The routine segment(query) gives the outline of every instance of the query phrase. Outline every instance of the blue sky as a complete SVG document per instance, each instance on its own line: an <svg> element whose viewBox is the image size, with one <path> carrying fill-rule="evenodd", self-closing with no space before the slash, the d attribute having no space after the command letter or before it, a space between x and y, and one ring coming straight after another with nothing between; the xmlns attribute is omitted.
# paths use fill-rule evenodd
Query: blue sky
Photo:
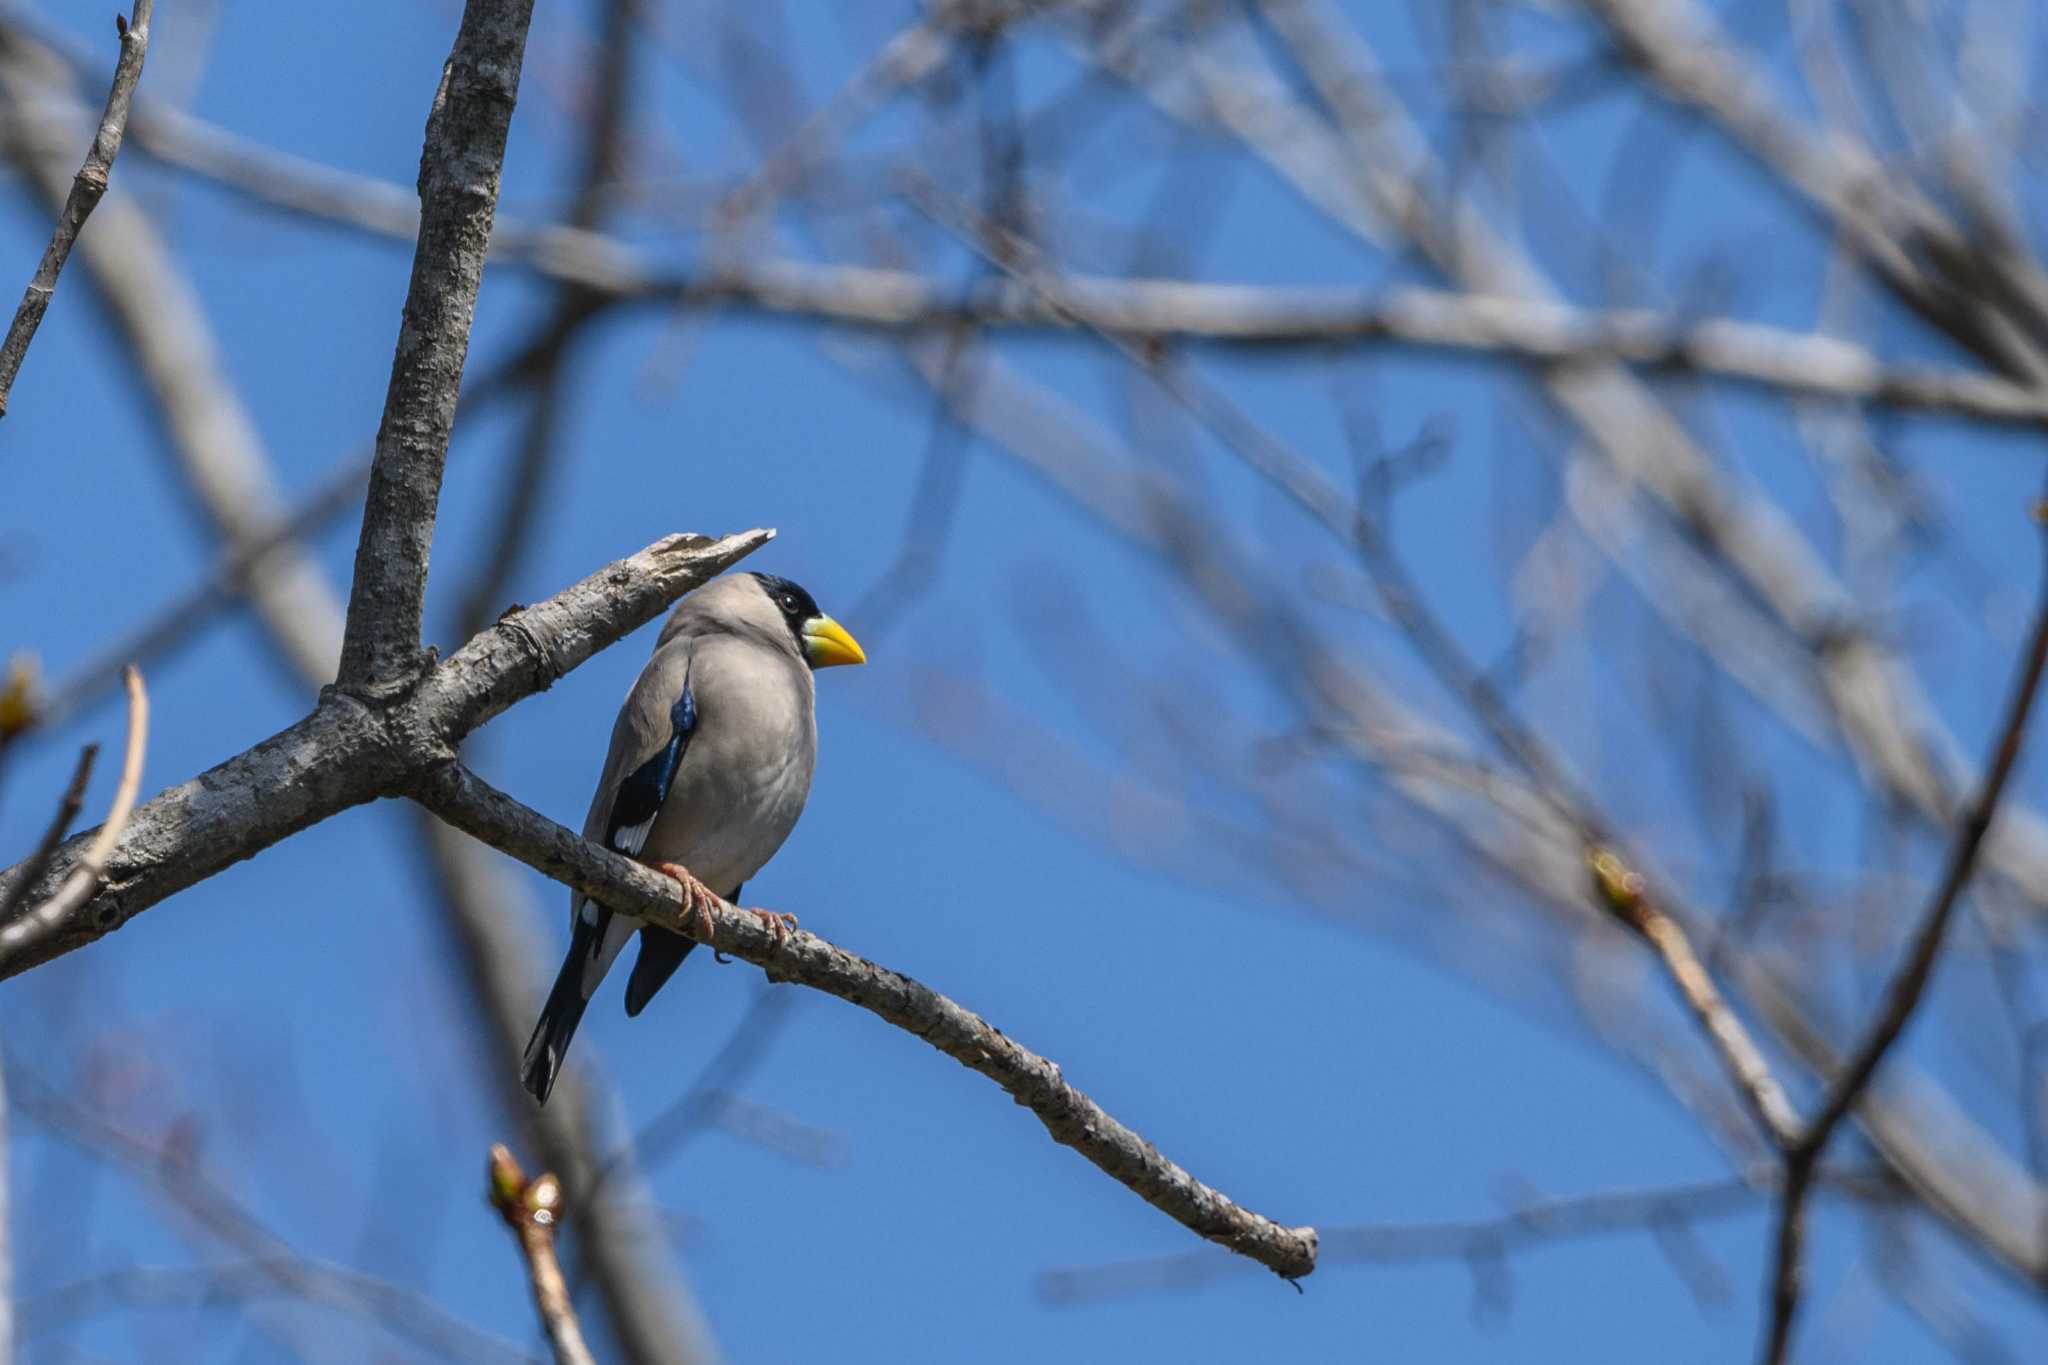
<svg viewBox="0 0 2048 1365"><path fill-rule="evenodd" d="M851 669L820 678L821 766L806 817L747 898L949 994L1033 1048L1193 1173L1276 1219L1332 1225L1486 1217L1514 1196L1690 1182L1726 1173L1722 1156L1671 1100L1576 1032L1539 983L1509 975L1508 1003L1423 946L1469 873L1443 845L1418 849L1400 886L1359 885L1355 914L1320 914L1282 887L1126 852L1071 813L1094 796L1052 762L1023 782L934 742L933 676L1001 700L965 723L1059 735L1079 758L1116 767L1115 712L1177 682L1256 714L1272 699L1187 642L1190 606L1167 575L1006 457L976 446L938 581ZM1037 1359L1730 1360L1752 1352L1767 1226L1761 1211L1697 1228L1730 1296L1704 1307L1641 1231L1513 1253L1507 1304L1479 1303L1464 1263L1326 1267L1296 1292L1257 1272L1193 1292L1056 1308L1033 1293L1042 1271L1189 1250L1193 1237L1060 1147L984 1080L848 1005L804 994L745 1097L833 1135L844 1163L817 1170L715 1131L652 1171L654 1193L725 1356L733 1361ZM110 939L0 989L9 1060L143 1133L194 1142L206 1169L296 1247L409 1282L483 1329L540 1349L511 1246L480 1200L483 1151L503 1136L404 811L386 802L340 816L156 908ZM639 312L600 325L578 353L544 533L508 593L529 602L673 530L780 529L750 565L795 577L844 622L896 558L931 419L874 344L736 316L683 322ZM21 496L0 501L0 649L34 648L55 679L201 575L215 550L80 275L67 276L0 425L0 453ZM288 492L310 490L375 433L411 252L270 214L129 155L114 179L158 213ZM145 86L242 135L342 168L410 184L427 102L456 21L451 2L322 7L172 0L160 8ZM1500 546L1542 523L1556 460L1513 455L1550 420L1477 364L1378 355L1357 374L1390 441L1448 420L1448 469L1402 498L1398 543L1470 649L1489 658L1508 642ZM1683 816L1684 763L1599 714L1653 703L1624 650L1668 647L1654 616L1615 583L1600 589L1601 639L1534 683L1528 705L1703 896L1725 887L1733 857ZM24 1298L108 1267L205 1261L219 1249L139 1186L16 1116L10 1168L17 1289ZM1734 255L1745 268L1728 308L1764 322L1810 323L1816 247L1743 168L1703 142L1674 176L1656 265L1669 281ZM155 712L145 791L181 780L294 720L309 703L248 619L229 617L148 671ZM762 989L758 972L694 959L645 1016L626 1021L612 987L585 1020L575 1055L601 1060L636 1128L679 1097ZM470 756L492 780L561 822L579 824L617 701L652 645L645 631L489 726ZM1201 269L1212 278L1293 283L1379 281L1390 269L1238 158L1202 151L1219 187ZM358 1359L372 1337L302 1338L278 1309L110 1312L29 1342L27 1359ZM2031 583L2031 547L2015 516L2034 476L2017 443L1915 421L1898 446L1969 525L1970 603ZM542 3L513 134L504 204L540 217L564 201L584 6ZM641 57L648 162L709 176L744 171L756 153L702 79L701 27L678 19ZM1873 1280L1857 1221L1822 1218L1802 1339L1829 1357L1911 1362L1940 1353ZM1851 784L1725 688L1721 700L1787 794L1785 838L1818 878L1853 868L1874 837ZM457 431L437 535L427 614L442 645L504 489L520 412L500 407ZM1974 753L2003 688L2013 633L1971 631L1937 570L1906 590L1930 691ZM1252 414L1345 477L1346 455L1322 366L1250 356L1203 363ZM1823 527L1821 486L1774 403L1738 394L1701 411L1736 472ZM28 848L82 740L116 746L120 715L104 704L11 758L0 791L0 849ZM807 101L823 100L902 17L792 4L785 29ZM1538 191L1597 206L1627 109L1597 101L1554 126ZM1144 686L1099 709L1030 623L1067 591ZM1006 357L1115 429L1127 379L1084 339L1004 343ZM1926 1253L2023 1356L2048 1341L2040 1312L1922 1226ZM1164 145L1156 119L1118 115L1076 162L1099 214L1142 210L1151 185L1115 174L1119 147ZM504 270L485 280L470 373L502 355L552 303L546 286ZM1302 545L1306 529L1203 446L1213 485L1276 545ZM19 192L0 198L0 258L26 275L48 223ZM1429 61L1435 29L1358 6L1396 73ZM563 892L507 862L527 894L504 909L563 941ZM2008 1138L1996 1065L1964 1057L1965 1095ZM45 3L35 17L111 56L103 15ZM1063 84L1059 57L1035 48L1016 72L1026 102ZM1403 681L1421 676L1381 627L1362 626L1357 647ZM353 514L314 542L340 591L354 546ZM687 262L697 245L640 224L648 250ZM1929 1029L1915 1055L1953 1063L1956 1035ZM1568 241L1557 252L1572 288L1591 280ZM891 115L866 136L880 144L916 125ZM1334 555L1305 546L1278 581ZM1944 1022L1982 1006L1944 999ZM87 799L105 807L111 762Z"/></svg>

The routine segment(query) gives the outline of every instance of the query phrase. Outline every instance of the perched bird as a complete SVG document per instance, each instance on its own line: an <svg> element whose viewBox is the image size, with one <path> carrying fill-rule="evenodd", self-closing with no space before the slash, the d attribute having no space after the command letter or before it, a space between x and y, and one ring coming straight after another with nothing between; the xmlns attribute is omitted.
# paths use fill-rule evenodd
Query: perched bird
<svg viewBox="0 0 2048 1365"><path fill-rule="evenodd" d="M806 804L816 757L813 669L866 662L861 646L796 583L769 574L741 573L718 577L686 596L673 611L615 721L607 758L585 822L584 835L677 878L695 906L707 888L731 902L783 843ZM571 946L524 1054L523 1083L538 1101L546 1102L579 1019L614 959L637 930L642 943L626 989L626 1013L636 1017L696 945L690 938L613 913L583 895L571 894ZM784 933L792 918L759 912Z"/></svg>

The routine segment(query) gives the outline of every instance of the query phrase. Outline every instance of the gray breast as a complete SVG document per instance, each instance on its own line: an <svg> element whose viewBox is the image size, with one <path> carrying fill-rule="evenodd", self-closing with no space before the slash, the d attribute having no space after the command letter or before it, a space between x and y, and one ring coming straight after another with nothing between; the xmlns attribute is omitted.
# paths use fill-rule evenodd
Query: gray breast
<svg viewBox="0 0 2048 1365"><path fill-rule="evenodd" d="M695 641L689 679L697 708L696 728L674 782L640 856L646 861L673 861L685 865L718 894L727 895L751 877L773 856L793 829L807 799L816 757L814 690L810 672L793 653L767 648L739 637L716 636Z"/></svg>

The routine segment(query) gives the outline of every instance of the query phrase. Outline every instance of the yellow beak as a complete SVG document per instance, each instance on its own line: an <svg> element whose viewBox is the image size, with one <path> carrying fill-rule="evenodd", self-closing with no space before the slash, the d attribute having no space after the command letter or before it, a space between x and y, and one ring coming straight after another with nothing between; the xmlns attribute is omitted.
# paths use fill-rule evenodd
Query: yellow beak
<svg viewBox="0 0 2048 1365"><path fill-rule="evenodd" d="M807 620L802 627L805 657L814 669L839 665L862 664L866 662L864 650L847 631L829 616L820 615Z"/></svg>

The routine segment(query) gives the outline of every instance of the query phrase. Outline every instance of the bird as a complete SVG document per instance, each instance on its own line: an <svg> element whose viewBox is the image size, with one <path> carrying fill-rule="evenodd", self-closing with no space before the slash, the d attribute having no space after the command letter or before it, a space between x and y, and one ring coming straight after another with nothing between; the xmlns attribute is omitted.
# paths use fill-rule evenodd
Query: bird
<svg viewBox="0 0 2048 1365"><path fill-rule="evenodd" d="M863 647L798 584L774 574L743 572L718 576L685 596L671 613L616 718L607 755L584 825L584 835L677 879L687 902L709 928L704 898L715 894L736 903L742 888L782 846L806 805L816 760L815 669L865 663ZM537 1102L546 1104L574 1030L611 965L636 931L641 945L626 987L625 1013L637 1017L696 945L683 934L615 914L583 894L571 893L571 945L523 1056L522 1083ZM756 910L784 937L794 917Z"/></svg>

